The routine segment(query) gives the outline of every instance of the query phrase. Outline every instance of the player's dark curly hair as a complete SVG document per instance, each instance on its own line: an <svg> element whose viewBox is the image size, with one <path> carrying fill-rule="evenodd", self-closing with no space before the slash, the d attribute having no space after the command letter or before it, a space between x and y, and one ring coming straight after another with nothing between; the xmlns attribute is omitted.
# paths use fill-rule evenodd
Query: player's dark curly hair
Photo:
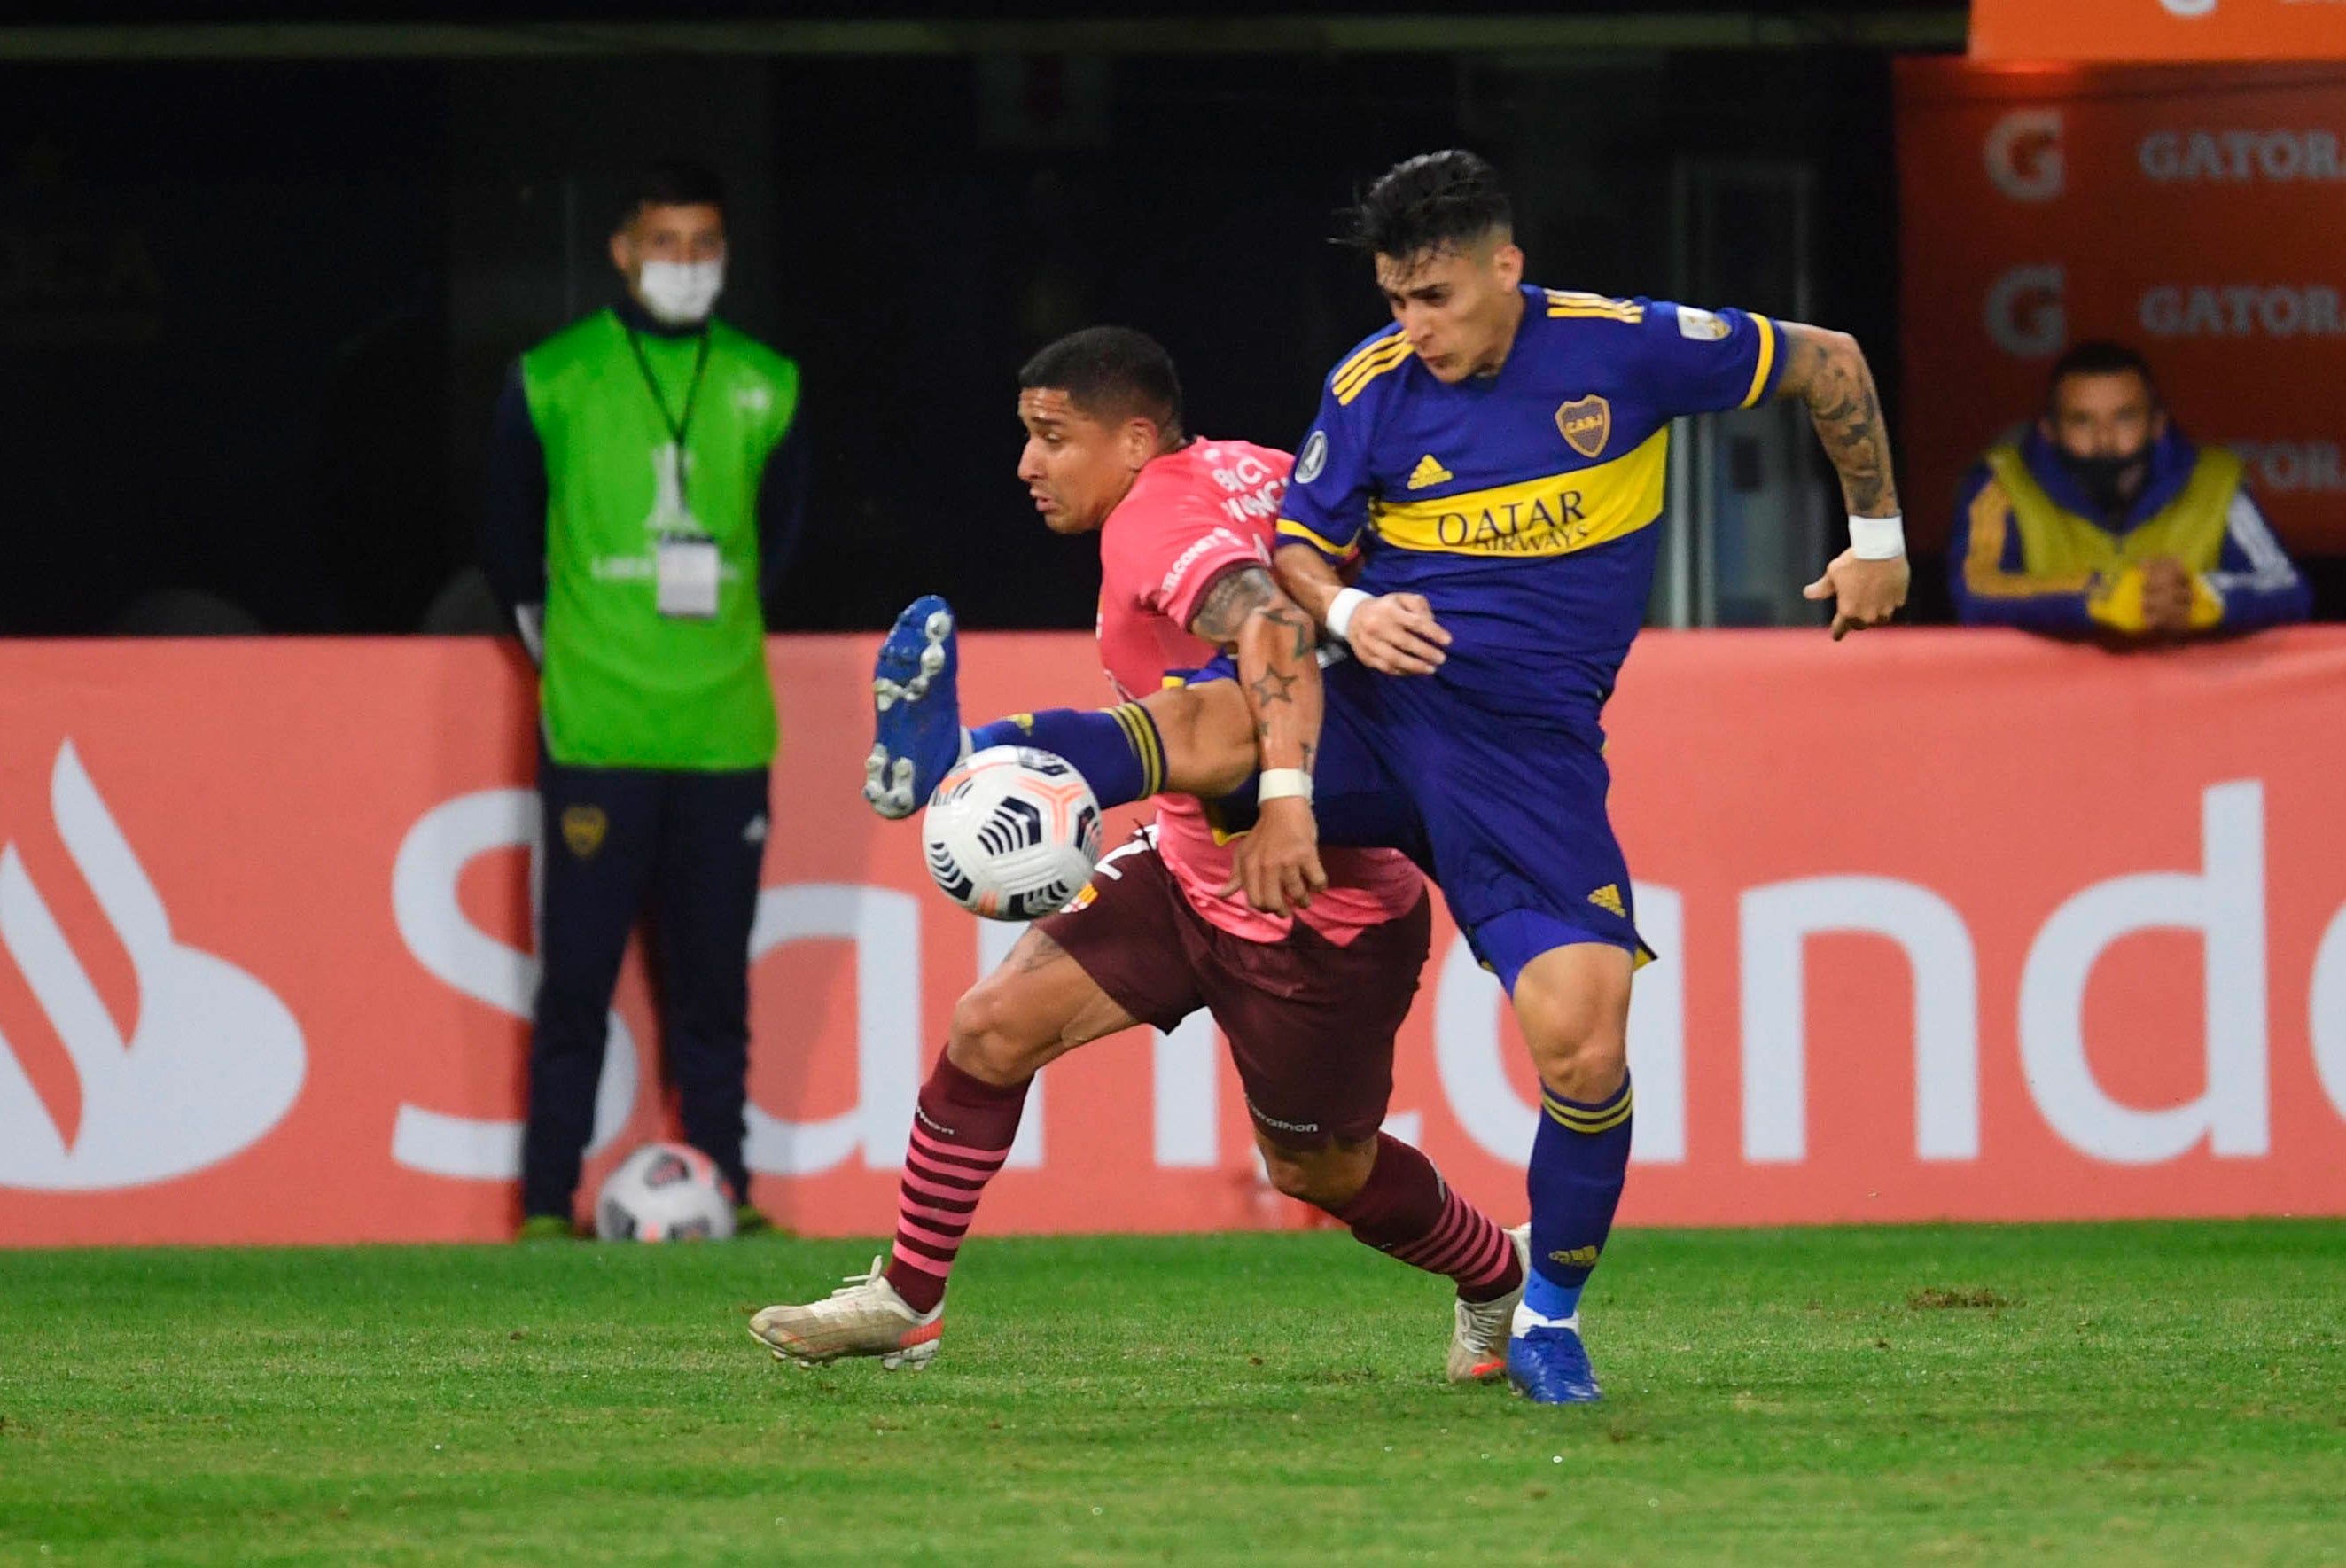
<svg viewBox="0 0 2346 1568"><path fill-rule="evenodd" d="M1183 393L1170 353L1148 334L1123 326L1103 325L1083 329L1053 341L1033 356L1018 372L1021 390L1046 388L1065 392L1079 412L1107 423L1136 416L1148 419L1168 433L1180 431Z"/></svg>
<svg viewBox="0 0 2346 1568"><path fill-rule="evenodd" d="M1413 157L1398 164L1378 178L1347 211L1341 241L1369 254L1407 259L1452 247L1468 245L1512 224L1511 204L1492 165L1471 151L1454 148Z"/></svg>
<svg viewBox="0 0 2346 1568"><path fill-rule="evenodd" d="M2130 346L2110 340L2086 340L2071 346L2055 361L2047 379L2048 402L2064 381L2072 376L2135 373L2140 376L2155 404L2160 401L2157 384L2147 360Z"/></svg>
<svg viewBox="0 0 2346 1568"><path fill-rule="evenodd" d="M636 171L626 187L615 228L625 229L646 206L712 206L722 211L727 204L722 178L707 164L681 158L665 158L650 162Z"/></svg>

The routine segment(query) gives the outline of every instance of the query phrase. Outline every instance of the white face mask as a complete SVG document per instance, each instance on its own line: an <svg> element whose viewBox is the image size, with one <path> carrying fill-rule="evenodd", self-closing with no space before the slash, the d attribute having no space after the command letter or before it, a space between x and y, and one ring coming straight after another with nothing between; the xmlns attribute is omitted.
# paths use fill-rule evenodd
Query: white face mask
<svg viewBox="0 0 2346 1568"><path fill-rule="evenodd" d="M696 262L654 260L642 263L638 284L639 297L653 318L665 325L680 326L697 323L707 318L724 285L724 263L721 260Z"/></svg>

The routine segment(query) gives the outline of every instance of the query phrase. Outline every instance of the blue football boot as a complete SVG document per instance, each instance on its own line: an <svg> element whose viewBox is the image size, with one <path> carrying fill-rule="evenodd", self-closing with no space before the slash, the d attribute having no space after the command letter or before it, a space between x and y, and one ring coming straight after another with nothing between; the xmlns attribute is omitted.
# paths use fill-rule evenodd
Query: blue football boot
<svg viewBox="0 0 2346 1568"><path fill-rule="evenodd" d="M1576 1315L1562 1322L1548 1321L1518 1307L1507 1351L1506 1379L1516 1392L1538 1404L1593 1403L1601 1400L1602 1393L1578 1330Z"/></svg>
<svg viewBox="0 0 2346 1568"><path fill-rule="evenodd" d="M948 603L939 596L928 594L905 607L884 639L876 660L873 685L877 739L867 760L863 797L882 818L902 820L921 807L960 757L964 738L958 709L955 620Z"/></svg>

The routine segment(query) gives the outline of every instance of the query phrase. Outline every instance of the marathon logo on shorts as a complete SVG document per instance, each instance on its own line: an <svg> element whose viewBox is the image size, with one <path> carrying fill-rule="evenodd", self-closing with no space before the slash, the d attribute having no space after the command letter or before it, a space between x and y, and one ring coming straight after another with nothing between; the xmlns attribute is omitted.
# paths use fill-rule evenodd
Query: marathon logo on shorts
<svg viewBox="0 0 2346 1568"><path fill-rule="evenodd" d="M1285 1121L1267 1115L1248 1097L1246 1101L1249 1111L1253 1119L1263 1126L1276 1131L1306 1135L1319 1135L1322 1130L1318 1123L1299 1123Z"/></svg>

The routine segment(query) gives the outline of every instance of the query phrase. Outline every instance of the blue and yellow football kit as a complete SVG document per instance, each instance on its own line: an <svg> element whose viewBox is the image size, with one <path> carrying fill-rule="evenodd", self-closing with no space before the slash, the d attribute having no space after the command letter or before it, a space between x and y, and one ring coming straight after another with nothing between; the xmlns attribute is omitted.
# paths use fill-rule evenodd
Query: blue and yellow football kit
<svg viewBox="0 0 2346 1568"><path fill-rule="evenodd" d="M1321 794L1395 788L1413 807L1433 871L1462 929L1511 991L1525 962L1551 948L1595 940L1638 952L1628 871L1606 819L1601 710L1644 616L1657 558L1670 420L1680 415L1751 406L1772 394L1784 360L1780 329L1765 316L1525 287L1523 323L1498 372L1450 386L1425 371L1398 328L1364 340L1329 376L1316 424L1301 444L1279 527L1281 543L1308 545L1336 563L1361 556L1362 591L1422 593L1453 639L1433 677L1383 677L1349 661L1327 671L1330 751L1322 756ZM1336 753L1382 776L1372 780L1331 779L1328 763Z"/></svg>

